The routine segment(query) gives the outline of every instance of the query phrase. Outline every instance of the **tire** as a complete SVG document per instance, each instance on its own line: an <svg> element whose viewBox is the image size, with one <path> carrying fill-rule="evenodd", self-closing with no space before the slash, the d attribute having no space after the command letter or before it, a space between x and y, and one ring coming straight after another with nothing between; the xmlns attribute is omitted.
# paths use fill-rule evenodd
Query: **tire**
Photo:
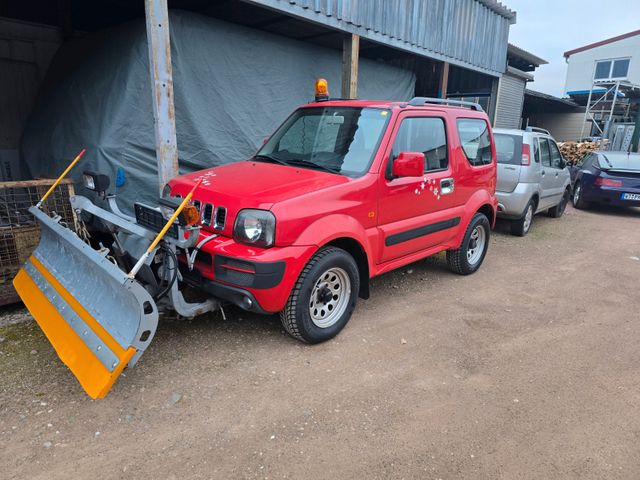
<svg viewBox="0 0 640 480"><path fill-rule="evenodd" d="M302 271L280 316L283 327L293 337L301 341L312 344L318 343L331 339L341 331L350 319L356 304L360 285L359 271L356 262L350 254L340 248L326 247L318 251L310 260Z"/></svg>
<svg viewBox="0 0 640 480"><path fill-rule="evenodd" d="M571 196L570 188L567 188L564 193L560 202L560 203L553 207L548 210L549 216L553 218L558 218L563 215L567 205Z"/></svg>
<svg viewBox="0 0 640 480"><path fill-rule="evenodd" d="M572 198L572 203L575 209L585 209L588 207L588 203L584 201L582 194L582 187L580 181L577 181L574 187Z"/></svg>
<svg viewBox="0 0 640 480"><path fill-rule="evenodd" d="M474 273L481 265L487 252L490 236L490 224L488 218L482 213L476 213L473 217L467 228L460 248L453 250L447 250L446 255L447 262L449 269L455 273L462 275L468 275ZM482 240L482 245L477 244Z"/></svg>
<svg viewBox="0 0 640 480"><path fill-rule="evenodd" d="M525 209L524 213L520 219L515 220L511 221L510 227L510 231L512 235L518 236L522 237L526 235L529 231L535 215L535 202L532 198L527 205Z"/></svg>

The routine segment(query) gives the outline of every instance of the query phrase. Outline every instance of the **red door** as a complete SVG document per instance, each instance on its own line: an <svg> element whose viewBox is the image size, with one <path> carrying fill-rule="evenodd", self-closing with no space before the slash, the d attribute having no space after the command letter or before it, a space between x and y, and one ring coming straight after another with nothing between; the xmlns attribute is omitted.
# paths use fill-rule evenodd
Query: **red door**
<svg viewBox="0 0 640 480"><path fill-rule="evenodd" d="M381 233L382 251L381 262L392 260L442 243L452 239L458 230L462 200L457 199L455 178L452 160L450 134L444 113L431 110L427 112L407 110L401 113L396 124L382 164L379 181L378 227ZM422 152L425 156L425 167L424 176L418 177L390 178L391 166L394 159L403 151Z"/></svg>

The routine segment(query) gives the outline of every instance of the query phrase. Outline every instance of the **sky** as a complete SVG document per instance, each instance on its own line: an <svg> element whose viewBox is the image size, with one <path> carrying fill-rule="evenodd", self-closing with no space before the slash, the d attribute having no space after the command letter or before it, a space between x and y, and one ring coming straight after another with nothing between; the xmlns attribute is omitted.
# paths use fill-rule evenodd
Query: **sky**
<svg viewBox="0 0 640 480"><path fill-rule="evenodd" d="M564 96L564 84L566 72L566 66L563 52L632 31L640 29L640 0L501 0L501 3L517 13L517 24L511 25L509 42L537 56L547 60L550 64L539 67L534 73L535 80L527 85L530 89L558 96Z"/></svg>

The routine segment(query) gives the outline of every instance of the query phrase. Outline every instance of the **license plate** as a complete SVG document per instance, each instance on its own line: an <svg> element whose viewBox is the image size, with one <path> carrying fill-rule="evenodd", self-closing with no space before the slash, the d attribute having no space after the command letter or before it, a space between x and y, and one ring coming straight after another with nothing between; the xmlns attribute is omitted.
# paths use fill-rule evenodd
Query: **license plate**
<svg viewBox="0 0 640 480"><path fill-rule="evenodd" d="M621 195L621 199L623 200L640 201L640 194L632 193L624 193Z"/></svg>

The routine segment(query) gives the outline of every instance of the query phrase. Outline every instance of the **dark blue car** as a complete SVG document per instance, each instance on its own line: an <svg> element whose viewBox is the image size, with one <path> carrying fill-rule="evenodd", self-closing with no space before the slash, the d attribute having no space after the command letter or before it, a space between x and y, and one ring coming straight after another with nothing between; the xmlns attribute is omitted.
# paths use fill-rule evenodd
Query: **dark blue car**
<svg viewBox="0 0 640 480"><path fill-rule="evenodd" d="M573 189L573 205L577 208L586 208L593 203L621 206L640 206L640 153L599 151L587 155L576 165L571 167L571 178Z"/></svg>

